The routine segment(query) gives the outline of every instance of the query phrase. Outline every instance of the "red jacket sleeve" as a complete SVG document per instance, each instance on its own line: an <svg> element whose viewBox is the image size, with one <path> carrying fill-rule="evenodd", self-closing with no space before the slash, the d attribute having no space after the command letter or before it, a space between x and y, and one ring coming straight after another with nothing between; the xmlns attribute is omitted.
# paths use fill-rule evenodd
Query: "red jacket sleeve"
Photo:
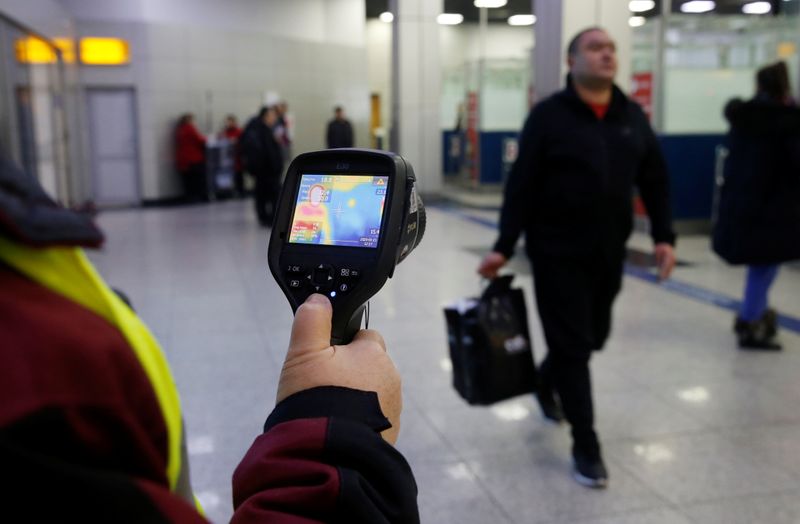
<svg viewBox="0 0 800 524"><path fill-rule="evenodd" d="M298 393L280 403L267 420L264 433L258 436L233 475L234 524L265 522L285 523L360 522L368 523L419 522L416 499L417 489L410 467L401 454L380 436L379 432L391 426L380 410L377 394L338 387L320 387Z"/></svg>

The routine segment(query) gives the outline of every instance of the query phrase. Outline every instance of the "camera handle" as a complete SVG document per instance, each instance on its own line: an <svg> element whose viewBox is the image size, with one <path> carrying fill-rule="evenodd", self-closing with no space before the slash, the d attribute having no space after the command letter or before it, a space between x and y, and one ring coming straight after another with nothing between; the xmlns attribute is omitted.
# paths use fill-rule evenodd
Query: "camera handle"
<svg viewBox="0 0 800 524"><path fill-rule="evenodd" d="M366 305L360 305L349 319L341 317L337 318L335 311L332 323L331 340L331 345L346 345L353 341L356 334L361 328L362 321L366 307Z"/></svg>

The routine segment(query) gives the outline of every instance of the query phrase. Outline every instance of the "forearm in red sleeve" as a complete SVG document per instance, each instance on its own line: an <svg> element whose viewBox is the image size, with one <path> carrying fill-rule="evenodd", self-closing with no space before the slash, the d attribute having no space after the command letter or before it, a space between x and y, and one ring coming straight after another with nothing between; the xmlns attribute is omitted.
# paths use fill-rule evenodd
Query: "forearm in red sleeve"
<svg viewBox="0 0 800 524"><path fill-rule="evenodd" d="M380 436L380 432L390 427L388 420L382 415L376 393L335 387L321 387L299 393L281 402L272 413L265 426L265 433L257 438L234 473L233 481L234 515L232 522L236 524L262 522L295 523L338 522L419 522L416 500L417 488L410 468L401 454Z"/></svg>

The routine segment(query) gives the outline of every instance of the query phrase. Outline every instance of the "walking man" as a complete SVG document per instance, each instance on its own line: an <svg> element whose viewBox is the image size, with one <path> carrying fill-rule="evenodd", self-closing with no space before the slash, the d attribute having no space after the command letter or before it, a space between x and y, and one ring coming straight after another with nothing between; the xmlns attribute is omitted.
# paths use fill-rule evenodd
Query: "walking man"
<svg viewBox="0 0 800 524"><path fill-rule="evenodd" d="M632 193L636 185L648 211L660 278L668 278L675 263L669 199L669 183L666 166L656 138L642 109L613 84L617 66L615 43L604 29L596 27L579 32L568 46L569 73L566 88L534 106L521 133L518 159L514 165L507 183L501 215L499 237L491 253L484 258L478 270L484 277L493 278L512 255L519 236L525 231L527 254L532 264L537 305L549 352L541 366L542 385L537 395L544 417L560 423L565 417L572 427L574 476L582 485L601 488L607 486L608 476L595 427L589 363L592 352L601 349L610 332L612 303L621 287L626 242L633 225Z"/></svg>

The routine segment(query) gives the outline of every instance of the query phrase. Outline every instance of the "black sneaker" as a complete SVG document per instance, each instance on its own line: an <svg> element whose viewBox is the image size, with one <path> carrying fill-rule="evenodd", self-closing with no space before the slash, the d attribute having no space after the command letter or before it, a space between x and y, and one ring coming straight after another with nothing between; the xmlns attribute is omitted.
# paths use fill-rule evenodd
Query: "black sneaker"
<svg viewBox="0 0 800 524"><path fill-rule="evenodd" d="M768 308L763 313L759 320L765 327L767 337L774 337L777 333L777 313L774 309ZM737 315L734 322L733 331L738 335L742 335L749 329L750 323Z"/></svg>
<svg viewBox="0 0 800 524"><path fill-rule="evenodd" d="M596 453L585 454L578 451L573 451L573 476L578 483L585 487L596 489L605 489L608 485L608 473L599 451Z"/></svg>
<svg viewBox="0 0 800 524"><path fill-rule="evenodd" d="M761 321L765 324L766 334L769 337L774 337L777 333L777 312L773 309L769 308L762 314Z"/></svg>
<svg viewBox="0 0 800 524"><path fill-rule="evenodd" d="M747 322L743 329L738 335L738 342L739 348L743 350L772 351L778 351L782 349L782 346L774 340L774 336L777 330L775 326L770 326L768 318L766 321L763 317L755 322Z"/></svg>
<svg viewBox="0 0 800 524"><path fill-rule="evenodd" d="M738 335L742 334L747 328L748 322L744 320L739 316L737 315L734 322L733 329L734 333Z"/></svg>
<svg viewBox="0 0 800 524"><path fill-rule="evenodd" d="M749 334L748 335L740 336L738 344L740 350L751 351L778 351L782 350L782 345L771 338L758 338Z"/></svg>

